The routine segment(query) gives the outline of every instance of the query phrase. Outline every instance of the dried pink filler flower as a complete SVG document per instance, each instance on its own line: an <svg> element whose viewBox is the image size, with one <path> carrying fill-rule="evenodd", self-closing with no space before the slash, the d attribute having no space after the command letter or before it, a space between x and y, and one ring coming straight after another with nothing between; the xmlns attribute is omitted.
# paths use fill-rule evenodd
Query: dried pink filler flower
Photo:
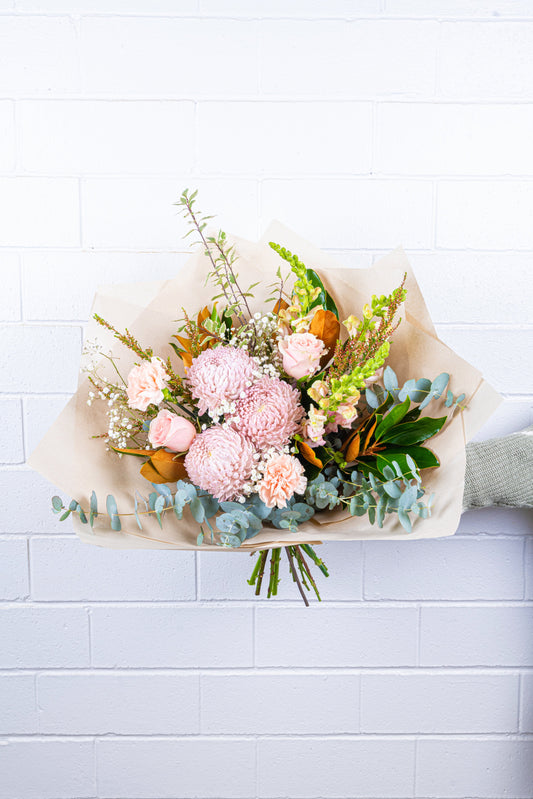
<svg viewBox="0 0 533 799"><path fill-rule="evenodd" d="M251 387L247 391L244 397L237 402L236 412L238 429L260 449L265 449L271 447L281 448L288 443L291 436L297 432L304 410L299 401L300 395L298 391L285 382L277 378L263 377Z"/></svg>
<svg viewBox="0 0 533 799"><path fill-rule="evenodd" d="M272 458L265 467L263 478L259 485L258 494L267 507L275 507L282 508L286 507L287 502L295 493L303 494L306 488L307 481L302 464L295 458L287 454L280 454Z"/></svg>
<svg viewBox="0 0 533 799"><path fill-rule="evenodd" d="M215 413L227 403L236 400L252 381L254 363L245 350L230 346L220 346L216 348L205 350L193 360L187 372L187 381L191 389L192 396L198 400L198 406L200 415L208 412Z"/></svg>
<svg viewBox="0 0 533 799"><path fill-rule="evenodd" d="M190 479L194 484L210 493L220 501L226 501L239 495L252 472L254 450L250 442L242 435L233 429L215 425L195 437L185 458L185 467Z"/></svg>

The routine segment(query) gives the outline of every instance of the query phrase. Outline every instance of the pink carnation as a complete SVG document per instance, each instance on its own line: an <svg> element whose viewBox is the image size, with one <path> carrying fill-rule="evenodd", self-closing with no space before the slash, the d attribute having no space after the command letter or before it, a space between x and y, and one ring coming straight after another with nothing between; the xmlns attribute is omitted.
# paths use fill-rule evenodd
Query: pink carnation
<svg viewBox="0 0 533 799"><path fill-rule="evenodd" d="M129 407L145 412L150 404L160 405L164 397L163 389L167 387L167 382L169 378L162 360L157 357L152 357L150 361L144 360L140 365L134 366L128 374L127 383L127 394Z"/></svg>
<svg viewBox="0 0 533 799"><path fill-rule="evenodd" d="M285 508L288 500L296 493L303 494L306 488L307 482L302 464L294 457L287 454L281 454L274 457L267 463L262 480L259 485L258 494L267 507L274 507Z"/></svg>
<svg viewBox="0 0 533 799"><path fill-rule="evenodd" d="M230 500L240 494L252 471L254 451L250 442L242 435L233 429L215 425L195 437L185 458L185 467L189 477L194 484L210 493L220 501Z"/></svg>
<svg viewBox="0 0 533 799"><path fill-rule="evenodd" d="M198 407L201 415L207 412L216 413L223 403L236 400L240 395L250 384L253 378L254 363L246 351L235 347L222 345L214 349L205 350L193 360L187 372L187 381L191 389L192 396L198 400Z"/></svg>
<svg viewBox="0 0 533 799"><path fill-rule="evenodd" d="M237 402L236 413L238 420L238 429L260 449L272 447L280 448L289 442L290 437L296 433L299 428L299 422L304 414L304 410L299 401L300 395L298 391L285 382L277 378L263 377L251 387L247 391L244 397Z"/></svg>

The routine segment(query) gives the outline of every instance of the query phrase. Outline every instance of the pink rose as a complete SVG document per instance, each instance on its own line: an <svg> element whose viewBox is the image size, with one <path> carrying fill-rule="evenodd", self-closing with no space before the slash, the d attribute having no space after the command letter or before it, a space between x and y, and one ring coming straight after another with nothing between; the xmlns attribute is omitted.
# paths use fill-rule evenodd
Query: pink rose
<svg viewBox="0 0 533 799"><path fill-rule="evenodd" d="M196 434L196 430L194 426L190 421L183 417L166 410L160 410L158 414L152 421L149 428L148 439L151 444L156 447L166 447L175 452L184 452L188 450Z"/></svg>
<svg viewBox="0 0 533 799"><path fill-rule="evenodd" d="M288 501L295 493L302 494L306 491L307 480L304 473L304 468L298 459L287 454L279 454L270 459L266 465L258 491L260 497L267 507L285 508Z"/></svg>
<svg viewBox="0 0 533 799"><path fill-rule="evenodd" d="M283 357L283 367L286 373L290 376L297 379L314 374L318 370L321 358L325 351L325 345L321 340L311 333L294 333L279 341L278 347Z"/></svg>
<svg viewBox="0 0 533 799"><path fill-rule="evenodd" d="M144 361L139 365L133 367L128 376L127 383L127 394L130 407L145 412L149 405L153 404L157 405L161 403L163 399L163 389L167 387L167 380L170 378L166 371L163 361L157 357L153 357L150 361Z"/></svg>

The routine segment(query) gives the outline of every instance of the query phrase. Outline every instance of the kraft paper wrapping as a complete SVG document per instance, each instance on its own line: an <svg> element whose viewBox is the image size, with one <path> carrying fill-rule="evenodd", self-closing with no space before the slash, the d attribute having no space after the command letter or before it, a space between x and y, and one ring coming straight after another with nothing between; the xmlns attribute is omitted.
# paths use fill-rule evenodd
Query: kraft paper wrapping
<svg viewBox="0 0 533 799"><path fill-rule="evenodd" d="M429 444L442 463L439 468L423 471L423 485L436 495L431 517L426 520L415 519L412 534L405 533L394 514L388 514L381 530L363 518L352 518L345 509L318 513L295 533L266 528L236 551L251 550L292 543L366 539L410 539L453 535L458 525L462 507L466 442L476 433L502 400L485 381L479 372L438 339L418 285L402 248L395 250L367 269L341 268L333 257L310 244L282 225L274 221L258 244L235 238L238 254L237 270L242 287L258 282L250 302L252 312L263 310L281 259L267 244L272 239L296 253L307 266L318 271L337 304L341 320L358 313L373 294L389 294L399 283L407 271L407 300L400 312L402 321L394 335L388 362L403 382L409 378L434 377L445 370L451 377L449 386L455 395L465 392L467 409L458 413ZM74 528L82 541L110 548L227 549L207 543L197 547L198 526L187 510L180 522L171 511L164 513L162 530L153 515L142 516L143 532L138 529L134 516L122 516L133 511L133 497L136 490L145 497L153 489L139 473L139 459L108 452L98 435L108 430L104 402L86 405L90 384L81 372L78 389L29 459L29 465L86 509L94 489L101 511L92 530L73 515ZM93 309L119 329L128 328L145 347L152 347L156 355L178 360L168 344L177 327L183 306L192 316L212 298L213 287L205 282L211 264L203 252L196 252L173 280L102 287L95 296ZM137 358L109 333L91 320L86 331L86 340L96 340L118 357L119 370L125 377ZM114 494L121 515L122 531L112 532L105 509L106 494ZM434 401L425 412L435 417L446 413L442 401ZM103 360L101 373L113 367Z"/></svg>

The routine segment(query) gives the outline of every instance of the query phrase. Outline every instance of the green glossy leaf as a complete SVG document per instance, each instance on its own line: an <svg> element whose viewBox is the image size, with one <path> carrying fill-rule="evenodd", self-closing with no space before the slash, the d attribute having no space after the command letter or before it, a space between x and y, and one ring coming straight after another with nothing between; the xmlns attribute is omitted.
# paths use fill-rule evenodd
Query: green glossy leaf
<svg viewBox="0 0 533 799"><path fill-rule="evenodd" d="M320 292L317 298L313 303L311 307L319 305L323 306L327 310L333 312L338 320L339 316L337 307L333 299L324 286L321 279L315 271L311 269L306 269L306 276L310 283L316 288L316 287L320 288Z"/></svg>
<svg viewBox="0 0 533 799"><path fill-rule="evenodd" d="M407 454L411 457L419 470L436 467L440 465L439 461L432 451L425 447L419 446L399 447L391 446L384 452L378 454L377 461L378 468L380 468L380 461L393 465L396 460L404 472L412 472L412 467L407 460Z"/></svg>
<svg viewBox="0 0 533 799"><path fill-rule="evenodd" d="M397 425L382 437L382 443L388 443L405 446L415 445L432 437L441 429L445 422L447 417L443 417L436 419L429 417L423 417L414 422L404 423Z"/></svg>
<svg viewBox="0 0 533 799"><path fill-rule="evenodd" d="M395 406L384 416L382 420L377 426L374 433L374 437L376 441L384 437L392 428L396 429L396 425L402 420L408 411L410 406L410 399L406 398L401 404Z"/></svg>

